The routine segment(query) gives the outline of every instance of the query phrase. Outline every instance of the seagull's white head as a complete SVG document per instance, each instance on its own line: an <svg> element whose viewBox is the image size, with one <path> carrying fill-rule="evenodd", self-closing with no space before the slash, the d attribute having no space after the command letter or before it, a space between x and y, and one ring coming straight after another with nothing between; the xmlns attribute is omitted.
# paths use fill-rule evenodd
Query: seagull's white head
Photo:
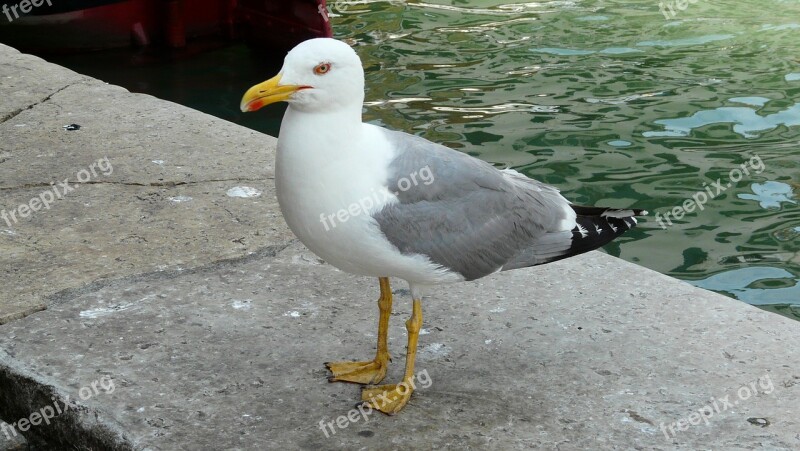
<svg viewBox="0 0 800 451"><path fill-rule="evenodd" d="M246 112L255 111L266 105L280 101L287 101L294 109L310 112L326 112L355 107L360 111L364 96L364 74L360 59L354 50L343 42L329 38L318 38L301 42L287 54L282 68L278 75L260 84L254 86L247 91L241 101L241 111Z"/></svg>

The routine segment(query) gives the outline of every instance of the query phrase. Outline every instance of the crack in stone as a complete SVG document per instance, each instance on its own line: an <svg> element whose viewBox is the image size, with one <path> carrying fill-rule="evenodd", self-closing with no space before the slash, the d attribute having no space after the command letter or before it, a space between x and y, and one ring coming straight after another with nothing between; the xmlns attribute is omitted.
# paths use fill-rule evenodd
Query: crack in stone
<svg viewBox="0 0 800 451"><path fill-rule="evenodd" d="M69 181L71 186L80 185L92 185L96 184L100 185L104 184L113 185L130 186L153 187L172 187L197 185L207 183L230 182L261 182L274 179L274 177L267 177L263 178L246 178L224 179L215 179L195 181L176 181L154 182L145 183L143 182L123 182L101 181L95 181L79 182ZM15 186L4 187L0 187L0 191L7 191L23 189L38 188L48 188L52 187L52 183L34 183Z"/></svg>
<svg viewBox="0 0 800 451"><path fill-rule="evenodd" d="M12 119L23 112L31 109L50 100L54 96L64 90L74 85L76 83L70 83L57 90L49 95L43 99L28 106L23 108L18 109L7 114L0 119L0 124L4 123Z"/></svg>
<svg viewBox="0 0 800 451"><path fill-rule="evenodd" d="M105 278L94 281L79 287L67 288L42 297L46 306L61 304L72 300L80 296L95 292L117 283L127 283L131 284L144 281L167 280L194 273L241 265L255 260L276 258L282 252L297 242L296 238L287 242L263 247L242 256L221 259L197 266L192 268L161 270L154 271L116 278Z"/></svg>

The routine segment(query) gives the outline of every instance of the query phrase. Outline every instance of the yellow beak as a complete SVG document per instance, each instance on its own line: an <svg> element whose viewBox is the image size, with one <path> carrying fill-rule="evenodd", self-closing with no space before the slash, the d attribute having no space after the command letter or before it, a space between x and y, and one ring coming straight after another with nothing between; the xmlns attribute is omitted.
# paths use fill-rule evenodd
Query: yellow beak
<svg viewBox="0 0 800 451"><path fill-rule="evenodd" d="M290 85L279 85L282 75L281 73L264 82L251 87L244 95L241 101L240 107L242 112L253 112L269 104L287 100L296 92L301 89L308 88L308 86Z"/></svg>

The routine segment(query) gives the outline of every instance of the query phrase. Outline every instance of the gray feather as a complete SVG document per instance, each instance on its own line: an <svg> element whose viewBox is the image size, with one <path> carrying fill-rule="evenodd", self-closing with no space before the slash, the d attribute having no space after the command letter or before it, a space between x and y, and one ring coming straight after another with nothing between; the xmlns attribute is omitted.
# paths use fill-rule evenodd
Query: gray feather
<svg viewBox="0 0 800 451"><path fill-rule="evenodd" d="M435 263L459 273L467 280L479 278L501 269L510 269L543 262L570 247L571 233L559 231L557 226L566 216L564 207L569 204L556 189L513 172L501 172L487 163L462 153L409 134L385 130L386 136L399 151L389 170L390 175L387 185L391 191L397 191L399 202L388 205L373 215L387 239L404 254L422 254ZM401 179L420 172L424 167L429 169L432 182L426 185L419 180L404 192L396 187L408 187L407 183L398 185Z"/></svg>

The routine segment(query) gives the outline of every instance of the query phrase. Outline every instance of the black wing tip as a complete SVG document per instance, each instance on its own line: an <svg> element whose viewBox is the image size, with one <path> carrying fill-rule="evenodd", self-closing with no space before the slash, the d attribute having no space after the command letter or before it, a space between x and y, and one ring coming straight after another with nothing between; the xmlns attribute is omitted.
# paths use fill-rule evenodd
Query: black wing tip
<svg viewBox="0 0 800 451"><path fill-rule="evenodd" d="M587 252L603 246L619 237L637 225L636 216L644 216L648 214L647 210L635 209L608 209L593 207L589 207L594 214L589 215L578 213L577 224L572 231L572 244L565 253L551 260L552 261L558 260ZM586 213L588 209L581 212Z"/></svg>
<svg viewBox="0 0 800 451"><path fill-rule="evenodd" d="M513 269L529 266L545 264L564 259L597 249L616 239L637 225L636 217L648 215L648 211L643 209L621 209L598 207L588 207L571 205L576 213L576 225L565 238L570 243L562 250L548 252L544 255L540 254L532 261L526 263L516 262L512 265L503 267L502 270Z"/></svg>

